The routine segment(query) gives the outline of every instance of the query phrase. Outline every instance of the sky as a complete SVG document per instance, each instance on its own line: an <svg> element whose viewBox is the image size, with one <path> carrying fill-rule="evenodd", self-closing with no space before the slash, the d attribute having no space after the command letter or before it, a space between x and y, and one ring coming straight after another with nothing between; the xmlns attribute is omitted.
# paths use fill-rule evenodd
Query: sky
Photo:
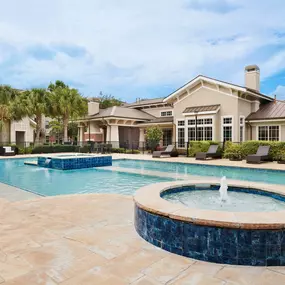
<svg viewBox="0 0 285 285"><path fill-rule="evenodd" d="M36 87L47 87L50 82L59 79L76 88L85 96L96 96L102 91L129 103L139 98L151 98L164 97L197 75L201 74L237 84L244 85L244 66L257 63L261 71L261 92L270 95L276 94L278 99L285 100L285 23L284 18L285 0L271 0L269 6L268 1L252 0L147 0L140 1L126 0L13 0L0 0L0 84L8 84L16 88L24 89Z"/></svg>

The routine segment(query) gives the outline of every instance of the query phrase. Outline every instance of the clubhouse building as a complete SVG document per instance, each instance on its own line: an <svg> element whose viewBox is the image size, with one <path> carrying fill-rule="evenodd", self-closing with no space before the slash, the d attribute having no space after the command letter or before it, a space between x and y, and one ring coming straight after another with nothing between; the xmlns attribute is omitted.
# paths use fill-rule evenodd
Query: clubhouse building
<svg viewBox="0 0 285 285"><path fill-rule="evenodd" d="M79 128L78 141L86 141L109 142L118 147L123 145L127 142L137 145L145 143L145 129L152 126L159 126L163 131L162 147L175 143L178 148L184 149L188 141L197 140L207 140L240 142L250 140L285 141L285 102L279 101L260 92L260 69L255 64L245 67L245 85L241 86L200 75L190 81L171 94L163 98L144 100L137 100L136 102L119 107L111 107L100 111L98 102L90 102L88 108L88 116L79 120Z"/></svg>

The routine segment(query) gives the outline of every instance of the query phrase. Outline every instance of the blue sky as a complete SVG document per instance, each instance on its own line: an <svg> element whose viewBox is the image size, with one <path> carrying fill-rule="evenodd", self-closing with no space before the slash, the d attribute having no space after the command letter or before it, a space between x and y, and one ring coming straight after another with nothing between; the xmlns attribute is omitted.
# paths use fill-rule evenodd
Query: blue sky
<svg viewBox="0 0 285 285"><path fill-rule="evenodd" d="M244 85L244 66L251 64L258 64L261 70L261 91L267 94L277 94L278 99L285 99L285 23L284 18L285 2L281 0L271 0L269 6L267 1L249 0L177 0L173 1L157 0L134 1L130 0L108 0L104 1L94 0L60 0L38 1L0 0L1 6L0 29L0 84L9 84L17 88L45 87L52 81L59 79L78 89L86 96L97 96L100 91L111 94L126 101L131 102L138 98L152 98L165 96L197 75L202 74L234 83Z"/></svg>

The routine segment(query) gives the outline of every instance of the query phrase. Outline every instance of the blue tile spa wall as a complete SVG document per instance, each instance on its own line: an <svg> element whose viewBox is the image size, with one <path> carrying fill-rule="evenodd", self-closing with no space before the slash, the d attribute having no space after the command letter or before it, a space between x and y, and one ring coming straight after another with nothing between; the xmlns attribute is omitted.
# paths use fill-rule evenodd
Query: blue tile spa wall
<svg viewBox="0 0 285 285"><path fill-rule="evenodd" d="M264 266L285 266L285 234L284 230L256 230L234 229L197 225L187 222L172 219L151 213L142 209L135 205L135 226L139 235L147 241L156 246L173 253L200 260L217 263L237 265Z"/></svg>
<svg viewBox="0 0 285 285"><path fill-rule="evenodd" d="M111 166L112 164L112 156L104 156L100 157L87 157L81 158L83 157L75 158L64 158L59 159L53 158L47 163L48 158L40 157L38 159L38 166L56 169L65 170L78 169L87 168L98 167L107 166Z"/></svg>

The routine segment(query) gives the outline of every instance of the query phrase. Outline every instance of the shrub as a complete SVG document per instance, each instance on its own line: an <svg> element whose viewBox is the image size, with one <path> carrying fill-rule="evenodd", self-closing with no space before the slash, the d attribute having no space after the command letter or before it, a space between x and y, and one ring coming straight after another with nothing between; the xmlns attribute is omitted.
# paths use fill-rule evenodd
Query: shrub
<svg viewBox="0 0 285 285"><path fill-rule="evenodd" d="M189 147L189 156L191 157L195 157L196 153L201 152L207 152L209 148L210 145L219 145L219 143L214 141L191 141ZM219 146L218 152L222 152L221 146L220 148Z"/></svg>
<svg viewBox="0 0 285 285"><path fill-rule="evenodd" d="M225 147L224 156L226 158L230 158L230 153L235 153L240 152L242 160L243 159L244 159L250 154L254 154L256 153L259 146L263 146L266 145L270 146L270 150L269 154L272 160L279 160L280 154L280 153L285 152L285 142L265 141L248 141L244 142L239 145L228 142Z"/></svg>
<svg viewBox="0 0 285 285"><path fill-rule="evenodd" d="M48 153L52 153L69 152L78 152L79 150L79 146L67 145L51 145L49 146L43 145L39 146L36 146L32 151L33 154Z"/></svg>
<svg viewBox="0 0 285 285"><path fill-rule="evenodd" d="M227 158L232 160L239 159L243 159L242 146L241 144L235 144L231 142L226 142L226 144L224 154L224 158Z"/></svg>
<svg viewBox="0 0 285 285"><path fill-rule="evenodd" d="M112 153L125 153L125 149L123 148L112 148L111 152L112 150Z"/></svg>
<svg viewBox="0 0 285 285"><path fill-rule="evenodd" d="M28 146L30 147L23 148L19 147L18 150L18 154L31 154L33 150L33 146Z"/></svg>
<svg viewBox="0 0 285 285"><path fill-rule="evenodd" d="M140 154L140 151L138 150L126 150L126 153L129 154Z"/></svg>

